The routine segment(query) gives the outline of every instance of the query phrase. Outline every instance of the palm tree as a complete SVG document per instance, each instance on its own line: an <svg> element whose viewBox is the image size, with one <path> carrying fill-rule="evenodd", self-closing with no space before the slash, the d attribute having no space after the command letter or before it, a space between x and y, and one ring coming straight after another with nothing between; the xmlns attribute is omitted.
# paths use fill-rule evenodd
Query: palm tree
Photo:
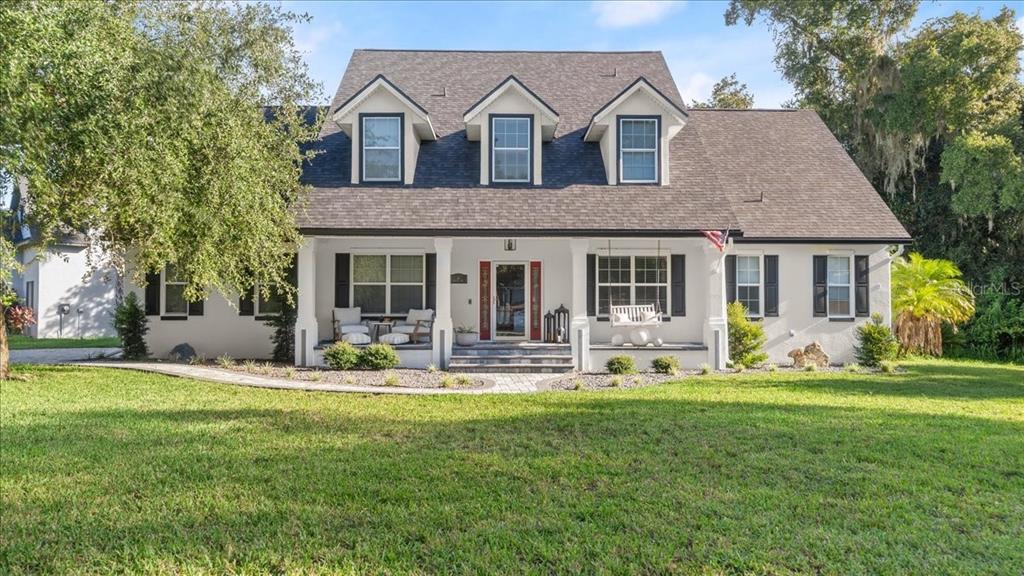
<svg viewBox="0 0 1024 576"><path fill-rule="evenodd" d="M943 322L956 326L965 322L973 316L975 309L973 293L961 278L962 273L952 261L925 258L918 253L911 253L907 259L898 259L892 265L892 305L896 316L895 331L902 348L906 352L929 354L938 356L942 354L942 343L941 326Z"/></svg>

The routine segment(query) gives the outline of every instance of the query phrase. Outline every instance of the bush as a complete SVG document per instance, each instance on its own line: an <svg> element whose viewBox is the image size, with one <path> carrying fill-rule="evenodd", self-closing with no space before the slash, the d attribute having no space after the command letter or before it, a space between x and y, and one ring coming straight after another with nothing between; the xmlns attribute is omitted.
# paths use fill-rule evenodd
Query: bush
<svg viewBox="0 0 1024 576"><path fill-rule="evenodd" d="M606 363L606 368L610 374L631 374L637 371L635 360L631 356L625 355L617 355L617 356L610 357Z"/></svg>
<svg viewBox="0 0 1024 576"><path fill-rule="evenodd" d="M700 366L700 374L702 375L706 375L710 374L711 370L711 369L710 365L706 363L702 363Z"/></svg>
<svg viewBox="0 0 1024 576"><path fill-rule="evenodd" d="M899 344L892 332L883 322L882 316L876 313L872 315L870 322L858 326L856 330L857 345L855 347L855 355L859 363L865 366L874 367L879 366L881 362L895 359L899 352Z"/></svg>
<svg viewBox="0 0 1024 576"><path fill-rule="evenodd" d="M121 341L123 358L129 360L143 359L149 356L149 352L145 340L145 336L148 331L148 320L142 307L139 303L137 295L133 292L129 292L115 310L114 319L114 327Z"/></svg>
<svg viewBox="0 0 1024 576"><path fill-rule="evenodd" d="M954 355L986 360L1008 361L1020 363L1024 363L1024 299L1002 294L985 294L976 302L976 316L953 338L947 339L945 331L943 343Z"/></svg>
<svg viewBox="0 0 1024 576"><path fill-rule="evenodd" d="M364 348L359 356L358 365L362 368L372 370L383 370L393 368L398 365L400 361L397 353L394 348L385 343L375 343L369 345Z"/></svg>
<svg viewBox="0 0 1024 576"><path fill-rule="evenodd" d="M763 327L760 323L752 321L747 317L747 309L740 303L736 301L729 304L727 308L728 326L729 354L733 363L749 367L754 367L764 362L768 355L761 350L767 340Z"/></svg>
<svg viewBox="0 0 1024 576"><path fill-rule="evenodd" d="M896 372L899 366L893 361L882 361L879 366L882 372L887 374L891 374Z"/></svg>
<svg viewBox="0 0 1024 576"><path fill-rule="evenodd" d="M280 313L272 316L264 322L273 329L271 340L273 344L272 359L277 362L293 362L295 358L294 344L295 340L295 326L297 318L297 312L295 306L290 303L285 302Z"/></svg>
<svg viewBox="0 0 1024 576"><path fill-rule="evenodd" d="M668 355L664 356L658 357L652 361L652 367L656 372L673 375L678 373L680 367L679 360L673 356Z"/></svg>
<svg viewBox="0 0 1024 576"><path fill-rule="evenodd" d="M348 342L337 342L324 349L323 354L325 363L331 368L337 370L348 370L353 369L359 366L361 354L357 348Z"/></svg>

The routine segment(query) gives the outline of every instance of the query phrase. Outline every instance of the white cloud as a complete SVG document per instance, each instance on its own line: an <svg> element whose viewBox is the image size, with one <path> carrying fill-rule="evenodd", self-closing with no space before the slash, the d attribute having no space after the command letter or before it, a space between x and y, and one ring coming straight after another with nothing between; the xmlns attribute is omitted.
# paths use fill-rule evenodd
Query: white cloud
<svg viewBox="0 0 1024 576"><path fill-rule="evenodd" d="M681 95L684 101L688 105L693 100L706 100L710 95L711 90L716 80L709 75L703 72L697 72L688 75L682 81L677 83Z"/></svg>
<svg viewBox="0 0 1024 576"><path fill-rule="evenodd" d="M1022 16L1016 20L1016 25L1019 31L1023 32L1024 34L1024 16Z"/></svg>
<svg viewBox="0 0 1024 576"><path fill-rule="evenodd" d="M301 53L308 56L316 53L326 43L333 43L337 42L338 38L343 36L344 28L340 22L335 21L329 24L323 25L311 25L295 29L294 40L296 49Z"/></svg>
<svg viewBox="0 0 1024 576"><path fill-rule="evenodd" d="M597 15L596 25L603 28L622 28L650 24L660 20L681 3L667 0L648 0L626 1L604 0L592 2L592 9Z"/></svg>

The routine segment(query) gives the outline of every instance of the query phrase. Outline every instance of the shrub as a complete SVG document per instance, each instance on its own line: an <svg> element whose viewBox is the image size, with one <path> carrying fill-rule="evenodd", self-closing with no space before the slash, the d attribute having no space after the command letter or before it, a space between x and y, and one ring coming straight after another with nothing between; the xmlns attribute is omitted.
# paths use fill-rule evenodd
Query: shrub
<svg viewBox="0 0 1024 576"><path fill-rule="evenodd" d="M365 347L359 355L358 366L365 369L374 370L383 370L396 367L400 362L398 354L393 347L385 343L374 343Z"/></svg>
<svg viewBox="0 0 1024 576"><path fill-rule="evenodd" d="M295 328L297 313L295 306L285 301L280 313L270 316L264 323L273 329L271 336L273 346L272 359L277 362L293 362L295 358L294 344L295 340Z"/></svg>
<svg viewBox="0 0 1024 576"><path fill-rule="evenodd" d="M455 385L455 378L449 374L445 374L441 379L440 383L443 388L453 388Z"/></svg>
<svg viewBox="0 0 1024 576"><path fill-rule="evenodd" d="M129 292L115 310L114 319L114 327L122 343L122 353L124 359L133 360L146 358L149 354L148 348L145 341L145 336L148 331L148 320L142 307L139 303L137 295L133 292Z"/></svg>
<svg viewBox="0 0 1024 576"><path fill-rule="evenodd" d="M729 304L727 308L728 326L728 335L730 359L735 363L750 367L756 366L764 362L768 355L761 350L767 340L763 327L760 323L752 321L747 317L747 309L740 303L736 301Z"/></svg>
<svg viewBox="0 0 1024 576"><path fill-rule="evenodd" d="M583 389L584 387L584 382L582 379L578 379L576 380L575 380L573 385L573 389L578 391Z"/></svg>
<svg viewBox="0 0 1024 576"><path fill-rule="evenodd" d="M847 363L844 367L845 371L851 373L856 373L860 372L860 365L856 363Z"/></svg>
<svg viewBox="0 0 1024 576"><path fill-rule="evenodd" d="M606 368L610 374L631 374L636 372L637 370L635 361L633 357L628 355L617 355L617 356L610 357L606 363Z"/></svg>
<svg viewBox="0 0 1024 576"><path fill-rule="evenodd" d="M896 363L892 361L882 361L879 366L882 372L888 374L895 373L898 367Z"/></svg>
<svg viewBox="0 0 1024 576"><path fill-rule="evenodd" d="M473 380L469 375L465 374L460 374L456 376L456 381L458 385L467 387L473 385Z"/></svg>
<svg viewBox="0 0 1024 576"><path fill-rule="evenodd" d="M746 368L744 364L740 363L734 363L733 368L736 373L740 373L744 372Z"/></svg>
<svg viewBox="0 0 1024 576"><path fill-rule="evenodd" d="M655 371L660 373L674 375L678 373L680 366L678 358L674 356L667 355L665 356L657 357L652 362L652 367Z"/></svg>
<svg viewBox="0 0 1024 576"><path fill-rule="evenodd" d="M812 364L806 364L802 369L806 372L815 372L819 369L818 368L816 364L810 363Z"/></svg>
<svg viewBox="0 0 1024 576"><path fill-rule="evenodd" d="M700 366L700 374L702 375L706 375L710 374L711 370L711 366L706 363L702 363Z"/></svg>
<svg viewBox="0 0 1024 576"><path fill-rule="evenodd" d="M895 359L899 351L899 344L889 328L883 322L882 316L876 313L872 315L870 322L858 326L856 330L857 345L855 347L855 356L860 364L871 367L878 366L881 362Z"/></svg>
<svg viewBox="0 0 1024 576"><path fill-rule="evenodd" d="M216 358L216 364L222 368L228 368L233 367L235 363L232 357L228 355L221 355Z"/></svg>
<svg viewBox="0 0 1024 576"><path fill-rule="evenodd" d="M258 365L256 361L252 359L246 359L243 364L246 372L256 372L258 369Z"/></svg>
<svg viewBox="0 0 1024 576"><path fill-rule="evenodd" d="M1024 297L999 294L984 294L978 299L976 316L951 340L947 340L946 332L953 332L944 324L943 342L944 346L948 345L954 355L983 359L1024 363Z"/></svg>
<svg viewBox="0 0 1024 576"><path fill-rule="evenodd" d="M610 380L610 385L613 387L620 387L623 381L622 376L616 373Z"/></svg>
<svg viewBox="0 0 1024 576"><path fill-rule="evenodd" d="M390 371L386 376L384 382L385 386L396 387L400 385L400 381L397 375Z"/></svg>
<svg viewBox="0 0 1024 576"><path fill-rule="evenodd" d="M767 370L772 373L777 372L778 368L778 367L775 363L771 363L767 365Z"/></svg>
<svg viewBox="0 0 1024 576"><path fill-rule="evenodd" d="M349 342L337 342L327 347L323 352L324 362L331 368L337 370L348 370L353 369L359 366L361 354L359 350Z"/></svg>

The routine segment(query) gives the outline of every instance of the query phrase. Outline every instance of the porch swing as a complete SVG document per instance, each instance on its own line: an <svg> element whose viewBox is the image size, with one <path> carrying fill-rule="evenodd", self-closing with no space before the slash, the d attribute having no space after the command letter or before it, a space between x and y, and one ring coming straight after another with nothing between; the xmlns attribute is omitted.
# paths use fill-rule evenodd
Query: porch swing
<svg viewBox="0 0 1024 576"><path fill-rule="evenodd" d="M611 327L628 327L636 329L644 327L656 327L662 325L662 311L660 305L660 298L656 298L654 304L636 305L637 304L615 305L613 291L609 290L609 316ZM661 263L661 243L659 239L657 246L657 262ZM608 239L608 257L610 258L612 254L611 240Z"/></svg>

